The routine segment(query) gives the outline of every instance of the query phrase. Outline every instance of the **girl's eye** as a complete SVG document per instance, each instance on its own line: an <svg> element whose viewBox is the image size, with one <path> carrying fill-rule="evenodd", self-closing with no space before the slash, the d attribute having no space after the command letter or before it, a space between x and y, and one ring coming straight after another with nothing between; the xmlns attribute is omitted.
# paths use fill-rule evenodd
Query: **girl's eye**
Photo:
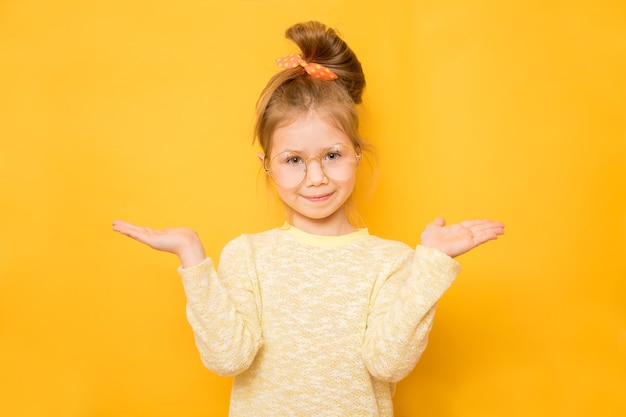
<svg viewBox="0 0 626 417"><path fill-rule="evenodd" d="M298 156L290 156L286 158L286 163L292 165L297 165L302 163L302 158Z"/></svg>
<svg viewBox="0 0 626 417"><path fill-rule="evenodd" d="M326 160L336 160L340 158L340 153L335 151L336 152L328 152L325 157Z"/></svg>

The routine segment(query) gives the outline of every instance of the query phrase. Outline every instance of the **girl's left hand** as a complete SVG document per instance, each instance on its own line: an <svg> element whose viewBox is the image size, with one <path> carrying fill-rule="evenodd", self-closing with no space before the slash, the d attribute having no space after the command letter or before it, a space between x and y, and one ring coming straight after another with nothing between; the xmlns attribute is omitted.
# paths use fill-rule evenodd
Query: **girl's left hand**
<svg viewBox="0 0 626 417"><path fill-rule="evenodd" d="M445 224L445 219L439 217L427 225L421 235L421 245L439 250L451 257L456 257L490 240L495 240L500 235L504 234L504 224L499 222L494 222L490 220L469 220L447 226Z"/></svg>

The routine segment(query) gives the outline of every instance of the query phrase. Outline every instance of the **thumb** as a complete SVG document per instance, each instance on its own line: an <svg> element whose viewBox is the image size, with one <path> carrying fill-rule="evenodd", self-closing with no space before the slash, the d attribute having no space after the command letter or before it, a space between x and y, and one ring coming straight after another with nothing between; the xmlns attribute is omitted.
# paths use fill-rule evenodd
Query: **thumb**
<svg viewBox="0 0 626 417"><path fill-rule="evenodd" d="M437 217L436 219L431 222L431 224L437 226L441 227L445 226L446 222L444 218L442 217Z"/></svg>

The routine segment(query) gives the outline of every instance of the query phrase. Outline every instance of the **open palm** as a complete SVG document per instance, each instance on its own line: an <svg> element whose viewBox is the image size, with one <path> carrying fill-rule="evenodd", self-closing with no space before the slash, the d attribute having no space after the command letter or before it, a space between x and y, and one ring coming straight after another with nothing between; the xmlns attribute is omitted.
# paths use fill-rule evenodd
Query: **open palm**
<svg viewBox="0 0 626 417"><path fill-rule="evenodd" d="M199 237L194 230L187 228L168 228L160 230L155 230L150 228L142 227L126 222L119 220L113 221L113 230L136 240L154 249L161 251L168 252L178 255L184 267L192 266L201 262L205 256L203 247Z"/></svg>
<svg viewBox="0 0 626 417"><path fill-rule="evenodd" d="M469 220L447 226L445 224L445 219L440 217L428 224L422 233L421 238L421 245L437 249L452 257L458 256L490 240L495 240L500 235L504 234L504 225L499 222L494 222L490 220Z"/></svg>

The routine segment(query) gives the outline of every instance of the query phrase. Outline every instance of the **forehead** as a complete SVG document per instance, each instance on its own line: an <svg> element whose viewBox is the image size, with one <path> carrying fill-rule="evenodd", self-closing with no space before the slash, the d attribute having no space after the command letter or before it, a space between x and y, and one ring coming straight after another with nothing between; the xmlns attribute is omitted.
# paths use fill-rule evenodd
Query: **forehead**
<svg viewBox="0 0 626 417"><path fill-rule="evenodd" d="M332 145L337 144L351 145L351 140L337 125L330 117L322 117L315 112L311 112L292 119L288 122L277 127L274 132L271 139L271 143L272 155L286 151L293 151L307 153L316 153Z"/></svg>

